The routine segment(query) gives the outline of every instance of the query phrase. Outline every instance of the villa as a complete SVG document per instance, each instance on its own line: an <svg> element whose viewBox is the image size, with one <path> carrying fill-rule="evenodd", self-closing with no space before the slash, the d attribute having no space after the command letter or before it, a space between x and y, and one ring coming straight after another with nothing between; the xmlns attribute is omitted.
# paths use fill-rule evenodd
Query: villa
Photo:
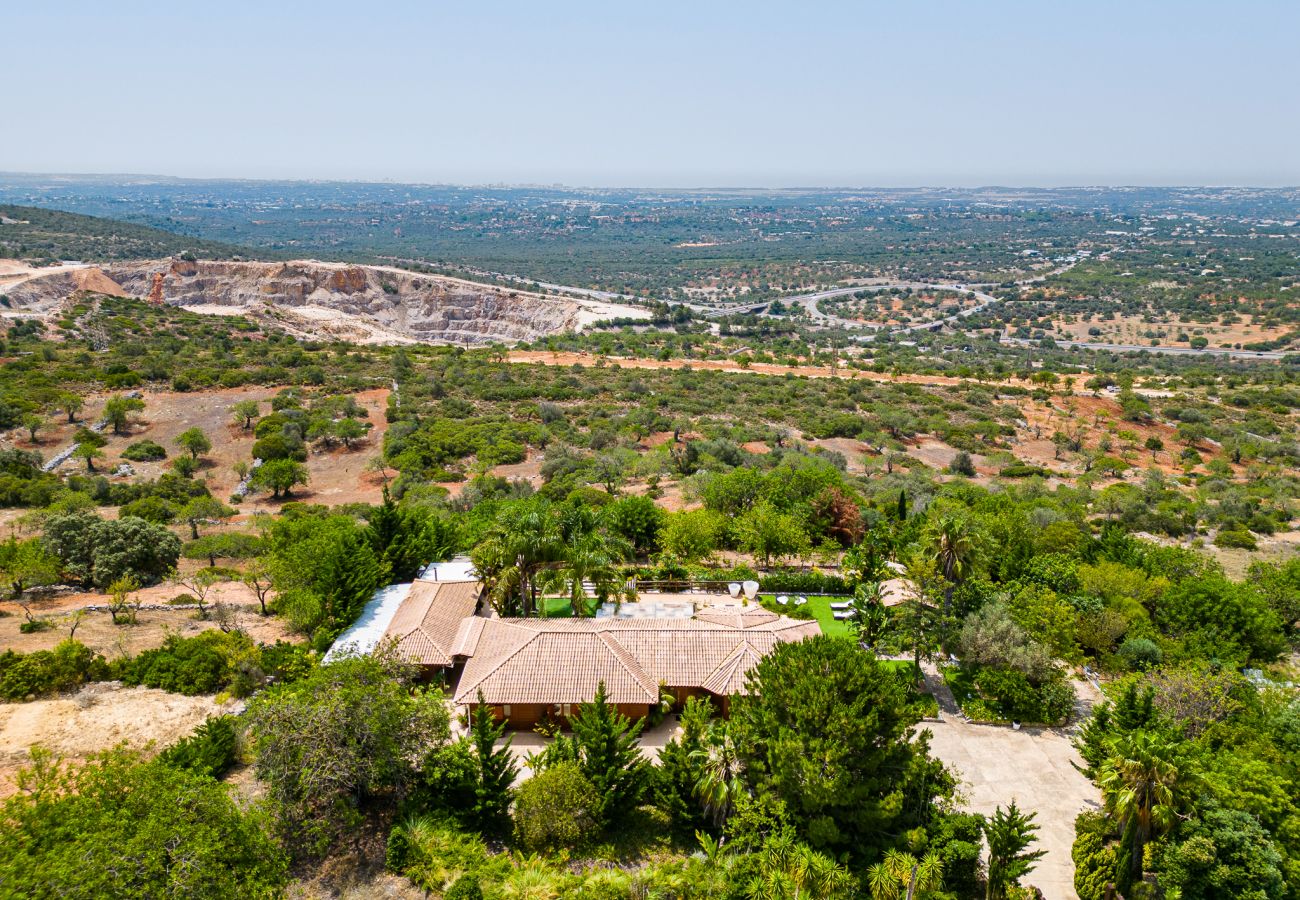
<svg viewBox="0 0 1300 900"><path fill-rule="evenodd" d="M580 704L591 700L603 680L610 702L628 717L642 718L669 693L677 703L691 696L711 696L725 715L732 695L746 693L746 674L781 642L798 640L821 633L816 621L787 618L757 606L733 604L683 607L685 615L645 617L559 618L497 618L480 606L481 583L470 578L441 581L417 580L392 614L383 638L394 643L399 653L431 675L443 675L452 686L455 703L474 711L479 705L479 695L497 718L507 719L513 728L529 729L546 719L565 721Z"/></svg>

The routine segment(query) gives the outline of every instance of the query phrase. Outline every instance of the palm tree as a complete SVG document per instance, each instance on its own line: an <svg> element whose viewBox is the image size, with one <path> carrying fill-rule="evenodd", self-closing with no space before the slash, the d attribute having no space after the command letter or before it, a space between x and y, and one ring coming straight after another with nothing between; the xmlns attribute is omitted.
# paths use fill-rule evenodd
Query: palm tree
<svg viewBox="0 0 1300 900"><path fill-rule="evenodd" d="M867 873L867 878L873 900L913 900L916 896L942 889L942 862L938 854L932 851L919 860L912 855L898 850L889 850L884 861L872 866Z"/></svg>
<svg viewBox="0 0 1300 900"><path fill-rule="evenodd" d="M498 612L527 616L536 611L540 585L539 577L546 567L562 558L564 543L559 524L547 506L533 505L521 511L515 508L503 513L471 554L475 568L483 579L487 595Z"/></svg>
<svg viewBox="0 0 1300 900"><path fill-rule="evenodd" d="M584 616L590 612L585 583L591 582L598 605L613 598L622 599L627 592L626 582L618 565L630 558L633 552L631 544L621 537L601 530L594 530L573 535L563 546L560 559L553 563L542 580L545 589L562 591L569 599L574 616Z"/></svg>
<svg viewBox="0 0 1300 900"><path fill-rule="evenodd" d="M1102 764L1097 780L1103 794L1106 812L1118 821L1122 840L1129 855L1129 877L1141 877L1145 845L1153 838L1171 829L1177 820L1177 809L1187 786L1187 773L1180 773L1179 762L1174 746L1160 736L1137 730L1116 741L1114 755Z"/></svg>
<svg viewBox="0 0 1300 900"><path fill-rule="evenodd" d="M888 624L888 616L884 603L884 596L882 586L879 582L860 584L855 590L854 597L850 608L851 612L850 623L856 629L859 641L873 648Z"/></svg>
<svg viewBox="0 0 1300 900"><path fill-rule="evenodd" d="M771 838L765 843L759 861L759 873L749 885L746 895L752 900L829 900L852 897L855 880L849 872L829 858L796 841L787 833Z"/></svg>
<svg viewBox="0 0 1300 900"><path fill-rule="evenodd" d="M705 813L710 816L716 826L720 829L734 810L738 800L747 790L743 777L743 766L738 749L725 723L716 721L710 728L704 747L691 753L691 757L700 769L695 791L703 805Z"/></svg>
<svg viewBox="0 0 1300 900"><path fill-rule="evenodd" d="M945 593L944 609L945 615L949 612L954 588L968 577L977 550L976 535L965 520L945 515L936 525L931 537L932 557L948 584Z"/></svg>

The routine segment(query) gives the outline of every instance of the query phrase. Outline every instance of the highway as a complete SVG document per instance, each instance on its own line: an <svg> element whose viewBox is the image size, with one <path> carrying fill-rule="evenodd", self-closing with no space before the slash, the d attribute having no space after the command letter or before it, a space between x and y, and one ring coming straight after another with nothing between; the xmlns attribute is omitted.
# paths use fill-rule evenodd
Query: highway
<svg viewBox="0 0 1300 900"><path fill-rule="evenodd" d="M819 301L854 294L860 291L880 291L895 288L909 288L915 290L945 290L969 295L979 300L977 304L940 319L887 329L889 334L903 334L935 329L979 313L1002 301L971 285L916 281L900 281L877 279L868 283L721 307L690 303L669 303L684 306L709 319L739 314L771 315L766 309L777 301L786 306L801 306L815 325L862 331L855 339L860 342L872 341L885 330L885 326L868 324L824 313L816 307ZM1257 351L1217 348L1196 349L1185 347L1097 343L1053 339L1059 347L1123 353L1140 352L1182 356L1217 355L1231 358L1279 361L1289 354L1279 351ZM645 299L619 293L533 281L545 289L608 302L645 302ZM1034 284L1071 269L1081 260L1077 258L1049 272L1016 281L1016 285ZM1031 347L1038 344L1037 340L1002 337L1000 343ZM528 279L496 273L486 273L526 284Z"/></svg>

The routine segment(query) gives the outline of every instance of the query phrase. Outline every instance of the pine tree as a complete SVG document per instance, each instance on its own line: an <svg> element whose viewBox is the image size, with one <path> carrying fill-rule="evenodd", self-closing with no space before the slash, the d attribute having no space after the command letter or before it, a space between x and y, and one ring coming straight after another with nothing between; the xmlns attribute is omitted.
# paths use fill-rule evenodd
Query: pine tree
<svg viewBox="0 0 1300 900"><path fill-rule="evenodd" d="M608 823L628 813L638 805L646 786L647 763L640 753L639 738L643 723L639 720L634 723L608 702L605 683L601 680L594 701L582 705L570 722L580 753L583 772L596 788L601 798L599 814L603 823Z"/></svg>
<svg viewBox="0 0 1300 900"><path fill-rule="evenodd" d="M383 503L372 512L367 529L367 537L375 551L388 564L393 578L399 581L405 581L415 578L427 563L447 559L455 547L454 528L445 520L436 518L426 511L402 507L394 503L385 487L383 494Z"/></svg>
<svg viewBox="0 0 1300 900"><path fill-rule="evenodd" d="M1140 690L1134 682L1130 682L1116 702L1114 710L1114 720L1117 728L1125 732L1138 730L1150 725L1156 715L1153 706L1154 688Z"/></svg>
<svg viewBox="0 0 1300 900"><path fill-rule="evenodd" d="M1009 887L1019 885L1020 879L1035 868L1035 863L1045 855L1046 849L1027 852L1027 848L1037 840L1035 834L1040 828L1033 822L1036 813L1023 814L1013 800L1007 809L997 808L993 817L985 823L985 834L989 848L989 855L986 900L1005 900Z"/></svg>
<svg viewBox="0 0 1300 900"><path fill-rule="evenodd" d="M479 772L476 788L473 814L479 828L485 834L499 835L508 831L510 824L509 809L513 793L513 784L518 772L511 749L512 740L508 738L500 747L495 746L506 732L506 722L496 722L490 712L480 690L478 698L479 706L472 725L471 737L476 749Z"/></svg>
<svg viewBox="0 0 1300 900"><path fill-rule="evenodd" d="M660 752L658 764L659 776L656 780L654 805L670 815L675 830L681 837L689 837L708 823L696 791L700 767L697 755L705 749L704 740L713 711L713 704L706 698L691 697L685 703L680 714L681 734L668 742Z"/></svg>

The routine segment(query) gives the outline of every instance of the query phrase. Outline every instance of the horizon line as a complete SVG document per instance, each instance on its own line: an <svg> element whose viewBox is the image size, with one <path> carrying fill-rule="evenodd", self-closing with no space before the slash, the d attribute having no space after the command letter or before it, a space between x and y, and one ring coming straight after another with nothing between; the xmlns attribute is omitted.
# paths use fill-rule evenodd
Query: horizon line
<svg viewBox="0 0 1300 900"><path fill-rule="evenodd" d="M655 191L678 192L731 191L769 192L859 191L1019 190L1024 191L1111 190L1170 190L1191 189L1291 191L1300 190L1300 183L1269 185L1265 184L1196 182L1157 184L1135 182L1065 182L1050 186L993 182L975 183L916 183L901 185L842 184L765 186L761 185L729 184L664 186L628 184L598 186L555 182L519 181L469 182L406 180L399 178L284 177L226 176L187 176L137 172L44 172L0 169L0 179L12 176L75 179L143 179L161 181L206 183L237 182L304 184L355 184L434 188L477 189L539 189L563 191Z"/></svg>

